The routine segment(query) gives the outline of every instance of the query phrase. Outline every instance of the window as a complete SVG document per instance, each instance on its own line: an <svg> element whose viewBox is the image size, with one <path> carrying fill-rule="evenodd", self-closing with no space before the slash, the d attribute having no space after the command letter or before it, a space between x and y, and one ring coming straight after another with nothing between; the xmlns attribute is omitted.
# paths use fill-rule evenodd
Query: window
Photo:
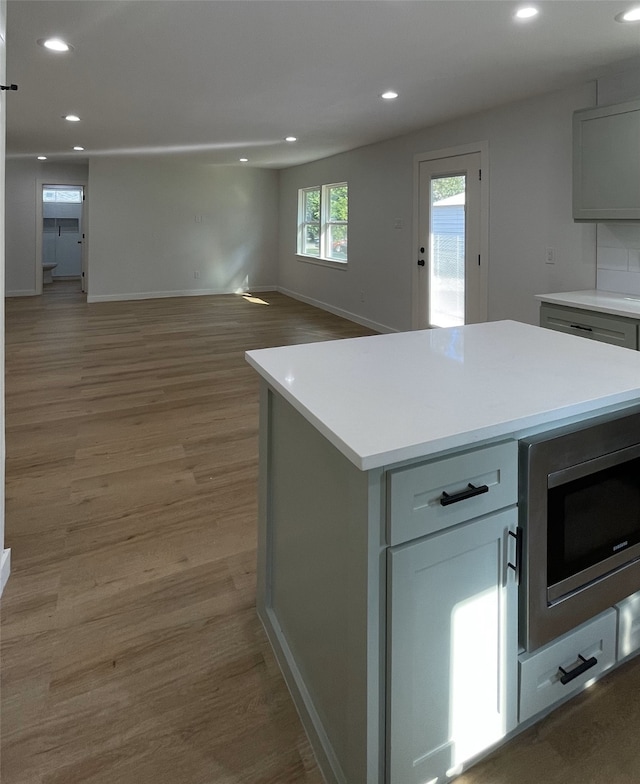
<svg viewBox="0 0 640 784"><path fill-rule="evenodd" d="M320 213L320 188L308 188L300 191L300 211L302 219L300 225L299 241L298 250L302 255L320 256L320 236L321 232Z"/></svg>
<svg viewBox="0 0 640 784"><path fill-rule="evenodd" d="M298 254L336 262L346 263L348 256L348 183L336 183L300 189L299 193Z"/></svg>
<svg viewBox="0 0 640 784"><path fill-rule="evenodd" d="M75 203L82 203L82 197L83 191L82 187L64 186L44 186L42 194L43 202L49 203L52 202Z"/></svg>

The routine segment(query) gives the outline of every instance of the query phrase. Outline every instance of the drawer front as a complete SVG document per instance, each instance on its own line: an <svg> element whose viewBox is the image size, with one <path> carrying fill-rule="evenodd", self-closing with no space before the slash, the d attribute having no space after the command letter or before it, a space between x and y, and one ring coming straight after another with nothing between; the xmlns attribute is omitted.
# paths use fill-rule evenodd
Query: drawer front
<svg viewBox="0 0 640 784"><path fill-rule="evenodd" d="M388 543L393 545L412 540L511 505L517 503L517 442L512 441L389 472L388 479ZM477 488L487 487L487 491L477 495L469 488L470 484Z"/></svg>
<svg viewBox="0 0 640 784"><path fill-rule="evenodd" d="M616 636L617 612L612 608L558 641L554 642L530 655L521 655L519 663L520 695L519 702L519 721L523 722L581 689L587 682L612 666L616 660Z"/></svg>
<svg viewBox="0 0 640 784"><path fill-rule="evenodd" d="M640 592L636 593L616 605L616 610L618 614L618 648L617 653L619 661L620 660L640 649Z"/></svg>
<svg viewBox="0 0 640 784"><path fill-rule="evenodd" d="M633 349L638 349L638 325L633 319L569 308L542 303L540 310L540 325L554 330L589 338L598 341Z"/></svg>

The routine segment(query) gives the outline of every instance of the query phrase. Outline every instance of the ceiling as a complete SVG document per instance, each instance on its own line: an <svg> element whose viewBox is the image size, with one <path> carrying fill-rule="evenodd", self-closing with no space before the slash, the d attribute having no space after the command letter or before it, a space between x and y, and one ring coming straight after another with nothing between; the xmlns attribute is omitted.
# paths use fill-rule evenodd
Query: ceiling
<svg viewBox="0 0 640 784"><path fill-rule="evenodd" d="M613 64L640 57L640 23L622 25L613 16L634 5L633 0L545 0L535 2L541 12L535 20L515 23L513 13L519 4L504 0L133 0L9 0L7 16L7 81L19 84L18 92L7 92L7 155L33 157L43 154L53 161L116 154L175 154L214 164L237 164L245 156L253 166L279 168L320 158L525 97L593 79ZM37 45L38 39L60 35L74 47L70 54L54 54ZM379 94L390 88L400 93L395 101L383 101ZM61 118L71 112L82 121L72 124ZM299 139L294 144L283 141L290 133ZM72 152L73 145L82 145L87 152Z"/></svg>

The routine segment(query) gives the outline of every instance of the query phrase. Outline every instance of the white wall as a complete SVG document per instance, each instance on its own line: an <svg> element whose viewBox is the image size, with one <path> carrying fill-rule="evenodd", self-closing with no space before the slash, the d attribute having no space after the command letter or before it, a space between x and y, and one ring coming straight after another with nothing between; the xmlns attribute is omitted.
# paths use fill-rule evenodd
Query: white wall
<svg viewBox="0 0 640 784"><path fill-rule="evenodd" d="M282 289L307 300L383 328L406 330L411 326L411 288L413 265L417 260L412 231L413 189L413 155L483 141L489 143L489 320L508 318L538 324L537 293L595 288L596 278L595 225L572 222L572 112L595 104L595 82L571 89L551 93L329 158L280 172L279 284ZM298 188L345 180L349 183L349 261L347 270L329 268L298 260L295 252L297 196ZM555 248L556 265L545 264L545 248ZM393 228L399 219L404 228Z"/></svg>
<svg viewBox="0 0 640 784"><path fill-rule="evenodd" d="M36 263L36 241L38 205L38 182L45 182L49 184L62 184L87 181L88 165L82 164L43 162L32 159L9 159L6 163L6 232L5 243L6 253L5 278L6 296L32 295L36 293L36 274L41 274L41 269Z"/></svg>
<svg viewBox="0 0 640 784"><path fill-rule="evenodd" d="M602 106L640 99L640 62L637 58L627 63L626 67L619 68L614 66L610 71L597 79L597 104Z"/></svg>
<svg viewBox="0 0 640 784"><path fill-rule="evenodd" d="M232 292L242 290L273 288L278 283L276 258L278 175L275 171L241 167L217 167L170 159L109 158L91 160L89 170L88 254L89 258L88 301Z"/></svg>
<svg viewBox="0 0 640 784"><path fill-rule="evenodd" d="M10 572L10 549L4 547L5 514L4 510L5 502L5 401L4 368L4 276L0 274L0 453L0 595L4 588ZM0 271L4 270L5 200L5 160L6 104L7 96L12 94L3 91L0 100ZM6 0L0 0L0 82L6 85Z"/></svg>

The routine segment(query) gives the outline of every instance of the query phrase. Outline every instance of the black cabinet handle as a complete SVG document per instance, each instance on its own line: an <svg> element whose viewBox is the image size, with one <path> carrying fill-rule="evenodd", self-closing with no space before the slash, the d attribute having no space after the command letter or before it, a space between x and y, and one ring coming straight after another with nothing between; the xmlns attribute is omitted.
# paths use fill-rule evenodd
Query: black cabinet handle
<svg viewBox="0 0 640 784"><path fill-rule="evenodd" d="M584 331L592 332L594 330L590 327L589 327L577 324L570 324L571 328L573 328Z"/></svg>
<svg viewBox="0 0 640 784"><path fill-rule="evenodd" d="M523 533L521 528L517 526L516 532L508 531L508 535L516 539L516 551L515 564L508 562L507 567L513 569L516 575L516 579L518 586L520 582L522 558L523 542Z"/></svg>
<svg viewBox="0 0 640 784"><path fill-rule="evenodd" d="M578 655L578 657L582 662L573 669L572 671L567 671L561 667L557 668L562 675L560 678L560 682L565 685L597 664L597 660L594 656L586 660L582 655Z"/></svg>
<svg viewBox="0 0 640 784"><path fill-rule="evenodd" d="M453 494L443 491L440 499L440 503L443 507L488 492L489 488L487 485L475 486L473 484L469 483L466 489Z"/></svg>

